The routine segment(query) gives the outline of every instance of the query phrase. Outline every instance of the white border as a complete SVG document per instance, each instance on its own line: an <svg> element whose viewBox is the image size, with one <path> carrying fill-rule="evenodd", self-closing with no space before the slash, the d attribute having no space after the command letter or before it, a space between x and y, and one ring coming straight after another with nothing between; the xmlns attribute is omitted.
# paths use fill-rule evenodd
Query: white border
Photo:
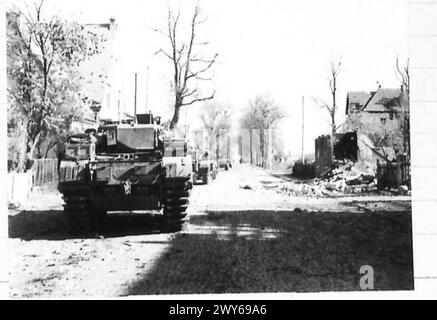
<svg viewBox="0 0 437 320"><path fill-rule="evenodd" d="M412 88L411 89L411 130L413 190L413 226L415 287L415 291L353 292L294 293L236 294L220 295L216 294L206 295L133 296L128 299L172 300L185 299L205 299L209 300L234 299L258 299L263 300L282 299L437 299L437 164L435 156L437 147L437 126L430 128L421 128L421 123L428 123L427 119L437 119L437 87L429 84L437 84L437 55L427 55L426 49L431 41L437 41L437 1L408 1L408 33L410 48ZM7 225L6 188L3 182L0 192L0 257L0 298L8 298L7 277ZM0 181L5 181L6 167L6 76L5 69L6 63L5 46L1 45L0 68L1 73L0 84L0 143L3 149L0 153ZM0 42L5 45L5 18L4 1L0 0ZM89 299L84 296L79 299Z"/></svg>

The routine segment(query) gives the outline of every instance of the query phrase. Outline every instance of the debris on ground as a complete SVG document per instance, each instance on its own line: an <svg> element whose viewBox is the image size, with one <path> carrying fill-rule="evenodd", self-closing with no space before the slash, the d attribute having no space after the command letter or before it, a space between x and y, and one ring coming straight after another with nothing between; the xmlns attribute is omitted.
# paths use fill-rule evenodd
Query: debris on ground
<svg viewBox="0 0 437 320"><path fill-rule="evenodd" d="M346 193L359 193L363 192L376 191L375 171L372 167L348 161L342 164L338 164L337 167L327 172L319 180L318 178L319 185L330 191L338 191Z"/></svg>
<svg viewBox="0 0 437 320"><path fill-rule="evenodd" d="M361 164L350 161L337 163L336 167L325 172L318 178L302 181L296 180L284 181L276 185L263 186L267 189L277 189L277 192L285 193L291 196L326 197L332 197L348 194L377 193L377 187L374 168Z"/></svg>
<svg viewBox="0 0 437 320"><path fill-rule="evenodd" d="M250 185L246 184L244 185L243 185L238 186L242 189L248 190L252 190L252 187Z"/></svg>

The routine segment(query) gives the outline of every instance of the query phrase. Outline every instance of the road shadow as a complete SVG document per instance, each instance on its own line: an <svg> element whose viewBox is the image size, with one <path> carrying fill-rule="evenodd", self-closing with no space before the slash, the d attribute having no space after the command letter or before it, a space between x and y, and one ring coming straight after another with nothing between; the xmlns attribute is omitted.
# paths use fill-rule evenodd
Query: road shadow
<svg viewBox="0 0 437 320"><path fill-rule="evenodd" d="M73 226L61 210L50 210L48 211L23 211L17 214L9 216L9 238L19 238L23 240L61 240L91 238L95 235L89 232L88 220L86 216L77 217ZM167 224L160 214L145 213L109 213L106 218L104 223L98 233L105 238L164 233L175 232Z"/></svg>
<svg viewBox="0 0 437 320"><path fill-rule="evenodd" d="M240 293L276 292L360 291L360 268L366 264L374 268L374 290L413 290L413 270L411 224L411 213L406 212L341 213L316 213L296 211L238 211L230 212L212 211L203 216L192 216L185 230L177 235L171 240L169 248L155 264L153 269L143 275L127 289L126 295L163 294Z"/></svg>

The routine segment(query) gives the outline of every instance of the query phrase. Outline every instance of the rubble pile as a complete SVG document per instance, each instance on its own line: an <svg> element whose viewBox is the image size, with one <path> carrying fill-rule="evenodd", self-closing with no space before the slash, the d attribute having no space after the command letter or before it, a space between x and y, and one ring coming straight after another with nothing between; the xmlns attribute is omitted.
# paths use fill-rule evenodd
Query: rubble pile
<svg viewBox="0 0 437 320"><path fill-rule="evenodd" d="M298 181L294 180L290 181L283 181L275 185L265 186L265 187L270 189L274 188L277 192L284 193L290 196L325 197L339 196L346 194L359 194L376 191L377 188L374 169L369 166L359 165L353 162L343 162L345 163L340 163L334 168L326 172L319 178L302 181Z"/></svg>
<svg viewBox="0 0 437 320"><path fill-rule="evenodd" d="M313 180L317 185L329 191L336 191L344 193L358 193L376 191L377 187L375 177L375 172L372 167L352 162L346 162L327 172L320 178Z"/></svg>

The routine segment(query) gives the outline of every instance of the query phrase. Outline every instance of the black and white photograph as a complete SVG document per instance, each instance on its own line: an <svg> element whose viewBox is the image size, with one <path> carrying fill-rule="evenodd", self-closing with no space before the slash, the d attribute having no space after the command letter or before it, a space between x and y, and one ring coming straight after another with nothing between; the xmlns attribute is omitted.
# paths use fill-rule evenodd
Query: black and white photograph
<svg viewBox="0 0 437 320"><path fill-rule="evenodd" d="M302 1L124 0L5 0L5 117L7 171L3 178L7 197L8 294L10 299L105 299L154 296L256 294L390 292L414 292L416 275L414 266L413 239L414 153L416 146L410 132L410 81L416 89L414 73L418 68L409 48L409 4L407 0L318 0ZM433 130L431 121L424 120L419 126L425 132Z"/></svg>

